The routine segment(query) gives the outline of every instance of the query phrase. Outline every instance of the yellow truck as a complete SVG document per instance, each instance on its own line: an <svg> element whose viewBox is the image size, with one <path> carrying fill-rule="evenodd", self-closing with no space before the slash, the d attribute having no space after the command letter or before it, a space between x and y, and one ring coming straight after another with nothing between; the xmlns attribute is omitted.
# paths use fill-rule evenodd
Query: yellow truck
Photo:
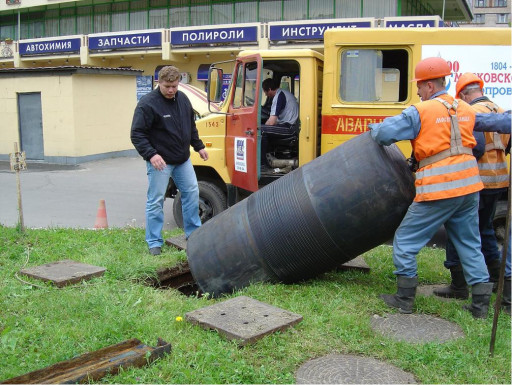
<svg viewBox="0 0 512 385"><path fill-rule="evenodd" d="M211 157L206 163L193 153L192 158L200 189L200 212L203 222L276 179L301 166L368 129L369 124L400 113L405 108L420 101L415 83L411 82L416 64L425 57L440 56L449 62L453 73L447 80L447 90L451 95L455 95L455 85L462 72L476 72L485 82L485 94L505 109L512 108L511 63L511 29L506 28L359 28L355 29L330 29L325 32L323 50L284 48L242 52L230 63L233 67L229 88L219 109L196 122L200 135ZM264 120L266 101L260 85L265 78L273 78L296 96L299 103L300 133L296 136L283 137L274 142L266 156L271 166L270 170L260 167L261 136L259 128ZM219 103L226 62L211 64L208 87L210 102ZM167 196L174 197L173 212L177 225L182 225L180 196L171 179ZM397 143L407 159L412 154L409 141Z"/></svg>

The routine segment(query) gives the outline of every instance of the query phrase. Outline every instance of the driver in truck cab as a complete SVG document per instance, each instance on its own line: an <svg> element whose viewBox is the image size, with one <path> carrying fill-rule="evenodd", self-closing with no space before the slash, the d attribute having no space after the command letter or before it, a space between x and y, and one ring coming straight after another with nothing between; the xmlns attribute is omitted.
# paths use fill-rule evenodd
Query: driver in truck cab
<svg viewBox="0 0 512 385"><path fill-rule="evenodd" d="M262 139L261 144L262 164L266 166L266 160L265 156L269 142L272 138L276 138L298 134L299 129L298 125L299 107L297 100L292 93L284 89L280 88L274 79L268 78L263 81L262 86L263 91L267 97L272 99L270 115L266 122L261 128L261 135Z"/></svg>

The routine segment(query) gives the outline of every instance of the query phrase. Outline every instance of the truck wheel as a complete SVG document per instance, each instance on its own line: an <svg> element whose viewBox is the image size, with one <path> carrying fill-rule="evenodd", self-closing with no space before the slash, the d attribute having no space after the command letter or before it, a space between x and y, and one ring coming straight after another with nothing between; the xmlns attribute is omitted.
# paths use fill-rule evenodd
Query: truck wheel
<svg viewBox="0 0 512 385"><path fill-rule="evenodd" d="M504 243L506 231L506 227L507 205L507 200L498 202L496 209L495 215L493 221L493 225L495 232L499 248L501 249Z"/></svg>
<svg viewBox="0 0 512 385"><path fill-rule="evenodd" d="M227 197L219 187L212 183L203 181L198 181L199 191L199 213L202 223L204 223L227 208ZM173 202L173 213L174 219L178 227L183 228L182 206L181 201L181 194L178 190Z"/></svg>

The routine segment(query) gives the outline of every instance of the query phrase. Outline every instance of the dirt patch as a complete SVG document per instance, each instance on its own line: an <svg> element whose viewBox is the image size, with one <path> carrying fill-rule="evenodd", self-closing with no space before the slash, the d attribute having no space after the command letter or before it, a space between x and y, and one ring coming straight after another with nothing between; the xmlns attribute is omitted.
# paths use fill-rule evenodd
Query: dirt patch
<svg viewBox="0 0 512 385"><path fill-rule="evenodd" d="M156 273L158 277L154 278L150 278L146 279L145 283L150 286L160 289L175 289L188 296L202 297L203 294L192 276L188 262L181 262L174 266L158 269Z"/></svg>

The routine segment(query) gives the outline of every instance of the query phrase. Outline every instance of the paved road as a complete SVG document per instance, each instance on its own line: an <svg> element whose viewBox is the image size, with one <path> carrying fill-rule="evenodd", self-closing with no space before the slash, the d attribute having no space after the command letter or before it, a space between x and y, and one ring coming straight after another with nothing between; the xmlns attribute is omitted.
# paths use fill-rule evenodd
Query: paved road
<svg viewBox="0 0 512 385"><path fill-rule="evenodd" d="M123 157L85 163L78 166L63 166L29 163L25 171L20 172L20 179L24 224L28 228L66 227L79 228L93 228L96 218L100 199L105 199L108 227L145 226L145 207L147 183L145 164L141 157ZM16 180L16 174L10 171L9 162L0 162L0 224L11 227L16 226L18 222L18 206ZM176 227L172 214L172 199L167 199L164 206L165 212L164 230L172 229Z"/></svg>
<svg viewBox="0 0 512 385"><path fill-rule="evenodd" d="M145 227L145 207L147 183L145 164L140 157L124 157L85 163L79 166L61 166L29 163L26 171L20 173L24 222L27 228L69 227L76 228L93 228L96 218L100 199L104 199L106 203L107 220L109 227L123 227L128 226ZM10 171L9 162L0 162L0 224L11 227L16 226L18 221L16 175ZM166 199L164 206L165 215L164 230L170 230L177 227L172 215L172 199ZM444 248L445 234L442 228L428 244Z"/></svg>

